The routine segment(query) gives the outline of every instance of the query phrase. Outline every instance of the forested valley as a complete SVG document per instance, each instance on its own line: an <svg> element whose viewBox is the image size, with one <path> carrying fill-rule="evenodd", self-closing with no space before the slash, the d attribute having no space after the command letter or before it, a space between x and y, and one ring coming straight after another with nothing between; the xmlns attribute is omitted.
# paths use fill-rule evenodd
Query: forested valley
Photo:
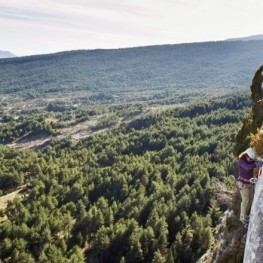
<svg viewBox="0 0 263 263"><path fill-rule="evenodd" d="M196 262L215 242L214 234L215 229L228 205L220 195L235 188L235 162L234 147L236 136L244 118L250 111L251 103L248 95L236 95L203 101L159 111L152 111L142 114L144 106L140 105L89 109L65 108L50 103L44 110L20 111L19 116L14 112L2 114L0 129L0 195L4 196L20 187L22 191L14 200L7 203L7 207L0 210L0 262L95 262L122 263L127 262L179 263ZM101 119L93 129L102 131L77 140L68 135L59 140L59 131L67 123L81 123L92 117L103 113L106 117ZM27 134L35 135L41 133L55 138L44 147L34 150L26 150L10 147L10 143ZM118 118L126 119L130 120L120 123ZM132 115L138 117L129 119Z"/></svg>

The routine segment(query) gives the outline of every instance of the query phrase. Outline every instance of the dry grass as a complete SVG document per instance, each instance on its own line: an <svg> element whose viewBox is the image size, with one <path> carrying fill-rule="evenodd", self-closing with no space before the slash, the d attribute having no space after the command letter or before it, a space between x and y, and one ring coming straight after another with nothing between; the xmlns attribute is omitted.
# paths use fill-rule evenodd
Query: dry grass
<svg viewBox="0 0 263 263"><path fill-rule="evenodd" d="M5 195L0 197L0 210L5 210L7 206L9 200L10 201L11 201L15 199L16 197L21 196L21 192L22 192L26 189L26 185L23 185L19 187L14 191ZM5 215L4 216L0 216L0 223L4 222L7 218Z"/></svg>
<svg viewBox="0 0 263 263"><path fill-rule="evenodd" d="M20 195L22 191L26 188L26 185L22 185L24 186L21 186L14 191L5 195L0 197L0 209L3 209L4 210L7 206L8 201L10 201L14 200L14 198Z"/></svg>
<svg viewBox="0 0 263 263"><path fill-rule="evenodd" d="M241 199L239 191L229 191L223 182L213 177L213 185L217 190L216 194L218 203L222 207L227 207L228 209L224 214L220 224L216 228L214 233L215 241L213 245L210 250L203 257L198 263L241 263L243 255L245 243L246 230L243 226L238 217L239 213Z"/></svg>
<svg viewBox="0 0 263 263"><path fill-rule="evenodd" d="M222 209L222 207L231 208L232 210L233 202L233 198L235 194L236 193L230 190L229 190L225 184L217 178L212 178L212 181L214 189L216 189L216 190L215 194L219 205Z"/></svg>
<svg viewBox="0 0 263 263"><path fill-rule="evenodd" d="M257 133L255 134L250 134L251 146L254 149L258 156L262 156L263 154L263 132L262 127L261 129L257 129Z"/></svg>

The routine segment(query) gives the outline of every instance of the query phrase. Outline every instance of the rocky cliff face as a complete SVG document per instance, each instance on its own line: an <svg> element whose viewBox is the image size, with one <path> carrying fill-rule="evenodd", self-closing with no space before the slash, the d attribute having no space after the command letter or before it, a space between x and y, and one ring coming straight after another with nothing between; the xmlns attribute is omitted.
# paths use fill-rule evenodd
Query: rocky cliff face
<svg viewBox="0 0 263 263"><path fill-rule="evenodd" d="M250 224L248 229L245 229L239 219L239 210L241 199L238 190L232 195L232 202L230 203L228 211L225 213L221 223L218 227L215 236L215 244L211 251L210 251L200 259L199 263L259 263L263 262L263 167L262 170L262 174L257 182L255 186L255 194L251 212ZM236 137L235 152L237 156L243 151L249 147L253 147L258 155L263 159L263 73L263 64L256 72L252 81L251 88L252 109L250 113L244 117L243 124Z"/></svg>
<svg viewBox="0 0 263 263"><path fill-rule="evenodd" d="M259 157L263 157L263 81L263 65L256 72L252 81L251 88L252 110L248 115L244 117L243 124L236 138L236 145L235 150L237 155L249 147L253 147ZM263 171L255 186L255 193L250 215L250 221L247 233L242 230L242 226L237 227L235 231L241 234L236 241L239 241L239 251L244 251L243 263L256 263L263 262ZM234 257L235 261L231 261L225 260L225 262L242 262L242 257L240 258ZM236 213L236 218L238 214Z"/></svg>
<svg viewBox="0 0 263 263"><path fill-rule="evenodd" d="M244 258L243 263L262 263L263 261L263 173L259 178L258 183L257 181L255 192L253 204L251 209L250 218L250 222L247 234L245 248Z"/></svg>
<svg viewBox="0 0 263 263"><path fill-rule="evenodd" d="M243 263L259 263L263 262L263 169L255 186L255 193L253 202L250 214L250 221L246 239L245 250ZM251 86L251 90L252 94L251 97L254 103L251 114L251 120L247 123L243 123L243 126L240 132L243 131L251 132L249 136L246 138L249 142L250 146L254 148L258 156L263 157L263 125L262 127L263 119L263 65L257 71L255 75Z"/></svg>

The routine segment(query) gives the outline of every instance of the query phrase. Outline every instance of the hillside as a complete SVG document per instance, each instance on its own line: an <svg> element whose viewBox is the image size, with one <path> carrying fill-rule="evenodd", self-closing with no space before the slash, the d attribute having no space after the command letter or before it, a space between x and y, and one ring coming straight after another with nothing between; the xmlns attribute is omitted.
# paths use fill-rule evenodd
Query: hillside
<svg viewBox="0 0 263 263"><path fill-rule="evenodd" d="M15 55L9 51L1 51L0 49L0 59L5 58L9 58L16 57L16 55Z"/></svg>
<svg viewBox="0 0 263 263"><path fill-rule="evenodd" d="M263 41L221 41L215 42L153 46L111 50L86 50L72 51L46 55L13 58L0 60L0 72L1 76L0 89L1 94L21 94L29 98L39 97L44 98L48 96L54 98L54 94L71 93L71 97L77 98L77 102L90 103L113 101L121 102L128 101L142 101L169 98L176 102L183 101L188 101L196 97L217 96L228 93L235 93L236 89L245 88L249 85L254 71L262 63L263 51Z"/></svg>
<svg viewBox="0 0 263 263"><path fill-rule="evenodd" d="M263 34L258 34L260 35L245 36L247 37L232 38L226 39L226 41L244 41L259 40L263 40Z"/></svg>
<svg viewBox="0 0 263 263"><path fill-rule="evenodd" d="M239 228L236 216L227 218L225 224L219 224L224 211L230 207L236 212L238 199L235 195L235 154L248 144L247 135L258 127L259 121L258 114L248 114L252 103L248 91L251 77L263 57L263 46L261 41L232 41L158 46L113 50L72 51L46 55L4 59L0 60L0 73L4 80L0 84L0 163L0 200L2 207L0 211L0 262L42 262L133 263L149 263L196 262L210 248L211 253L205 255L210 263L216 257L224 263L226 258L242 259L243 249L236 253L236 242L232 255L222 255L221 251L232 242L233 232ZM260 95L261 67L252 82L252 101L257 101ZM224 240L217 236L227 233L229 238ZM240 128L243 120L251 125ZM241 232L236 237L240 243ZM22 185L23 193L17 193Z"/></svg>
<svg viewBox="0 0 263 263"><path fill-rule="evenodd" d="M0 176L0 189L3 194L7 194L18 186L27 184L23 198L17 198L8 204L6 210L1 212L4 221L0 224L0 260L14 262L49 262L52 258L53 262L117 262L139 262L143 263L158 262L196 262L214 243L213 231L231 198L231 192L224 189L234 189L234 172L233 165L235 158L233 154L234 139L242 118L247 111L250 103L246 96L236 96L231 98L202 102L184 107L155 112L139 117L110 130L77 141L71 138L55 141L40 151L19 151L6 146L0 146L1 171ZM4 125L13 132L14 136L25 129L37 127L36 132L48 130L52 133L61 126L52 125L53 132L45 123L47 116L35 114L26 118L5 120ZM218 188L218 181L223 188Z"/></svg>
<svg viewBox="0 0 263 263"><path fill-rule="evenodd" d="M240 192L238 190L233 194L231 204L228 208L223 219L217 229L216 235L217 237L217 244L212 249L203 256L199 263L207 263L244 262L248 263L255 262L263 262L261 243L262 239L262 197L262 172L255 186L255 193L251 210L248 230L244 228L239 219L240 212L239 208L241 200ZM263 81L263 66L260 66L256 71L252 80L252 84L250 88L251 92L251 97L253 101L252 108L243 118L243 123L236 135L235 152L237 156L243 151L249 147L252 147L256 152L258 157L262 158L263 150L263 139L262 134L263 114L262 107L263 105L261 85Z"/></svg>

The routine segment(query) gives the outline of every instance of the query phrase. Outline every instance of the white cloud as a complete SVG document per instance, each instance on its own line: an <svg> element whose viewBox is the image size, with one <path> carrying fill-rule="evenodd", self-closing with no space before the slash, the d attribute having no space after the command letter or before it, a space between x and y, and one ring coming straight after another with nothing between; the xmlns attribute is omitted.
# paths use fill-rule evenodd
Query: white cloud
<svg viewBox="0 0 263 263"><path fill-rule="evenodd" d="M19 55L46 53L75 49L113 48L146 45L219 40L231 37L237 37L262 33L260 19L263 6L262 0L202 0L198 1L190 0L84 0L47 0L43 1L35 0L0 0L0 31L1 37L0 50L8 50Z"/></svg>

